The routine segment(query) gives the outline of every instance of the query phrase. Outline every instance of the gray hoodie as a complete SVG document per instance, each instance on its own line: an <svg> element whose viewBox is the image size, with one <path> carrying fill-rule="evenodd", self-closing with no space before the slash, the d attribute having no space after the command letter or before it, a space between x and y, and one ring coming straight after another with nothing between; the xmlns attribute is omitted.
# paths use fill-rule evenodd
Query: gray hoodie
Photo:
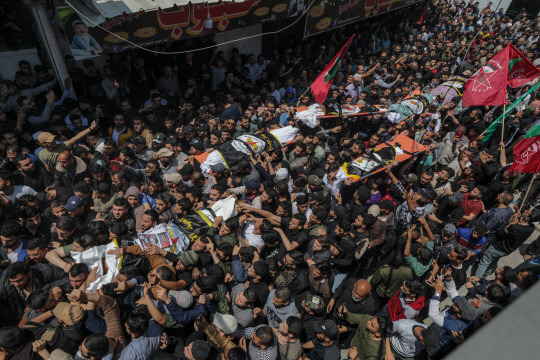
<svg viewBox="0 0 540 360"><path fill-rule="evenodd" d="M278 308L274 305L273 301L276 290L272 290L269 294L267 301L264 307L267 315L268 323L270 327L277 328L281 322L285 321L288 317L297 315L297 309L293 298L291 298L290 303L284 307Z"/></svg>

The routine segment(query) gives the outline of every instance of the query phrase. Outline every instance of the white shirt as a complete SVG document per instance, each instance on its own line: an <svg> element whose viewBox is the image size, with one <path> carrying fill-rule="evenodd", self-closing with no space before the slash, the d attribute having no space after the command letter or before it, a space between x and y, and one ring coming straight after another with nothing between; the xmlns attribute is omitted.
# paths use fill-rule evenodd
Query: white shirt
<svg viewBox="0 0 540 360"><path fill-rule="evenodd" d="M20 251L21 251L23 243L21 242L18 248L13 251L12 253L8 253L7 256L11 263L14 263L18 261L18 256Z"/></svg>

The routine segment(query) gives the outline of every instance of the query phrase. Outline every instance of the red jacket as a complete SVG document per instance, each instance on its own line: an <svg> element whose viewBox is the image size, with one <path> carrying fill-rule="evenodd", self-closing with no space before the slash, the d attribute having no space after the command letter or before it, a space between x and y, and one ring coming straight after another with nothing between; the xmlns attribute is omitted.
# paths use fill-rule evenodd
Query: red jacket
<svg viewBox="0 0 540 360"><path fill-rule="evenodd" d="M416 301L407 303L409 309L408 313L409 317L406 316L405 311L402 304L400 297L401 290L398 290L396 294L390 299L387 305L388 315L391 319L394 322L401 319L411 319L417 316L422 308L424 307L424 300L425 300L423 296L419 296Z"/></svg>

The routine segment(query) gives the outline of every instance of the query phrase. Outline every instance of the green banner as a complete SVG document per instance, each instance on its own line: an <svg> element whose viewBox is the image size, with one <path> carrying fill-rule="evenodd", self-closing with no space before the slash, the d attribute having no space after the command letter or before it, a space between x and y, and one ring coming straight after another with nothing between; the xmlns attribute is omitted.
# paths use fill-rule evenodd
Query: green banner
<svg viewBox="0 0 540 360"><path fill-rule="evenodd" d="M524 101L526 97L540 86L540 81L533 86L525 93L520 96L516 101L506 108L505 113L501 114L495 121L491 123L489 127L485 130L483 141L487 142L491 137L500 124L502 123L503 115L508 115L518 106Z"/></svg>

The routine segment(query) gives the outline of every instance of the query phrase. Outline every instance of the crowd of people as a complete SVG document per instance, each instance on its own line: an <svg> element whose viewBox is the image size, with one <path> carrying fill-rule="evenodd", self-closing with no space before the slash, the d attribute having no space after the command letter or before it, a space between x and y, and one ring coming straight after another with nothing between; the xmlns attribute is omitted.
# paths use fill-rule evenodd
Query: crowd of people
<svg viewBox="0 0 540 360"><path fill-rule="evenodd" d="M416 94L426 93L453 76L469 77L509 42L538 66L539 22L523 13L513 17L501 10L472 3L433 1L300 41L285 39L270 56L243 54L234 48L230 59L221 51L191 51L192 40L165 46L167 50L187 50L181 56L164 56L138 52L116 53L102 70L87 58L79 68L72 56L65 56L69 75L63 93L45 65L33 67L23 60L13 80L0 82L0 243L0 359L65 359L312 360L441 359L537 282L540 271L540 238L522 248L540 220L540 180L535 175L510 173L511 148L540 114L540 95L531 95L519 110L507 117L504 130L485 140L482 132L502 111L502 107L461 108L457 97L443 107L436 101L422 114L396 125L379 113L356 117L341 114L321 120L314 129L295 118L297 108L315 103L307 88L352 34L357 34L334 80L326 102L336 109L342 104L379 105L383 108ZM185 228L186 220L233 196L236 215L204 221L194 230L189 249L178 254L155 245L143 250L135 241L138 233L145 233L166 222ZM378 174L359 181L344 174L343 165L370 152L400 133L428 147L405 163L390 163ZM293 142L242 157L233 165L217 163L206 173L200 169L212 150L226 151L231 140L289 126L299 128ZM112 242L116 244L107 254L123 258L117 276L99 289L87 290L110 270L105 263L93 268L72 258ZM498 267L498 260L521 249L525 253L522 265ZM508 105L527 90L530 85L508 91ZM524 195L532 179L529 197Z"/></svg>

